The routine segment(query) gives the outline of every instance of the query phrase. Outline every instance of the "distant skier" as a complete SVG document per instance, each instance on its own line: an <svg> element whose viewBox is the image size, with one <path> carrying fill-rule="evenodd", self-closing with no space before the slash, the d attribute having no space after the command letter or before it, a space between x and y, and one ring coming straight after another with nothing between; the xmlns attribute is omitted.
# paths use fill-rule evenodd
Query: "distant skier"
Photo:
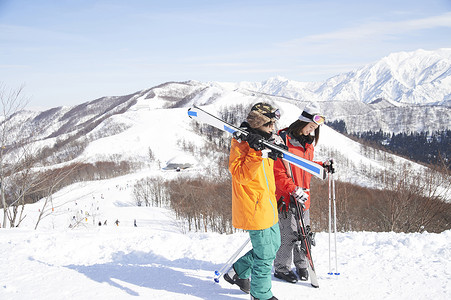
<svg viewBox="0 0 451 300"><path fill-rule="evenodd" d="M119 226L119 222L120 223L118 219L115 221L115 223L118 227Z"/></svg>
<svg viewBox="0 0 451 300"><path fill-rule="evenodd" d="M137 227L136 219L134 219L134 227Z"/></svg>
<svg viewBox="0 0 451 300"><path fill-rule="evenodd" d="M281 234L281 246L278 251L274 263L274 276L292 283L297 282L298 278L291 268L293 262L300 280L305 281L308 279L307 262L304 252L299 249L295 246L298 236L297 220L289 207L293 198L305 206L304 215L304 223L309 229L310 221L309 213L310 201L310 181L312 175L301 169L282 160L277 160L274 167L274 171L276 182L276 199L283 199L284 203L278 203L281 210L279 213L279 222ZM315 103L311 103L305 107L299 118L288 127L281 130L278 133L291 153L306 159L313 161L314 153L314 146L318 142L320 130L320 125L324 124L325 118L320 113L320 107ZM330 162L315 162L326 167Z"/></svg>
<svg viewBox="0 0 451 300"><path fill-rule="evenodd" d="M72 228L76 226L77 222L76 218L74 215L73 218L72 218L70 223L69 228Z"/></svg>
<svg viewBox="0 0 451 300"><path fill-rule="evenodd" d="M270 105L263 103L257 103L252 108L247 117L247 122L243 122L241 126L251 133L245 137L242 137L243 141L232 139L229 161L229 170L232 175L232 211L233 227L248 230L253 248L233 264L231 270L224 274L224 279L231 284L237 284L243 292L251 294L251 299L278 299L271 293L271 278L272 264L280 244L280 234L278 222L277 202L275 196L275 182L273 170L274 163L272 159L262 157L262 151L264 147L261 140L270 140L274 138L273 132L275 127L275 122L280 116L279 111Z"/></svg>

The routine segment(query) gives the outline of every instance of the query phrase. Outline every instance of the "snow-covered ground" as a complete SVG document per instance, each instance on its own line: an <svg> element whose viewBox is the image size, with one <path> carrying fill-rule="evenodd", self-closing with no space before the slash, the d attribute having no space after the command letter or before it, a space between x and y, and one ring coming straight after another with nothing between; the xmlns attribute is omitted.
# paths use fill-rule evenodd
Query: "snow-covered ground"
<svg viewBox="0 0 451 300"><path fill-rule="evenodd" d="M182 138L202 146L203 141L191 130L185 108L152 110L142 109L132 110L126 114L113 116L112 120L128 129L116 134L94 139L77 160L84 162L94 162L116 155L126 160L143 163L143 169L136 173L107 180L76 183L54 194L37 229L33 230L43 206L43 201L26 206L24 213L26 217L18 228L0 230L0 300L59 299L250 299L235 286L231 286L221 278L219 285L213 282L214 271L220 268L247 238L247 233L241 232L232 235L188 232L176 219L172 211L166 208L137 207L133 200L133 186L137 180L150 176L159 176L167 179L202 172L201 166L180 172L160 170L165 165L145 167L149 149L162 164L179 160L193 162L177 147L177 141ZM338 270L341 274L329 276L328 233L317 233L317 245L313 250L320 288L311 288L309 281L292 284L273 279L273 292L280 299L451 299L451 230L438 234L411 234L351 232L337 234ZM361 155L359 145L342 137L328 127L323 127L318 154L327 155L326 150L335 148L342 161L349 160L357 166L368 165L378 169L388 167L376 159ZM279 103L284 113L280 126L286 126L299 115L300 109L289 103ZM337 175L339 180L355 182L349 166L343 165ZM357 175L359 184L370 185L370 180ZM231 94L227 104L244 100ZM208 106L207 111L214 113L222 104ZM90 135L104 136L95 130ZM401 158L392 158L397 162L402 162ZM78 226L69 228L77 222Z"/></svg>
<svg viewBox="0 0 451 300"><path fill-rule="evenodd" d="M220 268L247 238L247 234L242 232L231 235L212 233L183 233L172 212L165 208L138 207L133 204L131 186L138 175L131 175L109 180L72 185L55 195L53 212L43 220L37 230L32 230L40 203L26 207L27 221L17 229L0 229L0 299L28 300L36 299L249 299L248 295L221 279L218 285L213 281L214 271ZM338 271L342 274L329 276L328 234L324 232L317 233L317 246L312 249L320 286L319 290L311 287L309 282L287 283L273 278L273 292L280 299L451 299L451 230L438 234L427 233L417 234L358 232L337 233ZM75 229L70 229L71 217L80 210L90 211L87 220ZM108 225L98 226L98 221L106 221ZM119 226L114 225L116 218L120 221ZM174 172L169 176L182 176ZM132 226L136 219L137 227Z"/></svg>

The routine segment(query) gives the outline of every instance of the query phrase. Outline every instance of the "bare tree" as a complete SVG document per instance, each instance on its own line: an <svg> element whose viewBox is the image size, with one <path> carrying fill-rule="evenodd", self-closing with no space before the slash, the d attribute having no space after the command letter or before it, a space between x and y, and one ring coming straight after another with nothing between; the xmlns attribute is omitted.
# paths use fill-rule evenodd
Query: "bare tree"
<svg viewBox="0 0 451 300"><path fill-rule="evenodd" d="M148 148L148 157L150 162L154 162L155 160L155 155L151 148L149 146Z"/></svg>
<svg viewBox="0 0 451 300"><path fill-rule="evenodd" d="M54 212L53 195L61 186L61 183L66 180L66 178L70 176L75 169L76 169L77 165L71 166L66 168L62 168L50 173L48 176L44 176L42 183L42 191L45 195L42 200L42 206L38 218L35 225L36 230L42 219L48 216Z"/></svg>
<svg viewBox="0 0 451 300"><path fill-rule="evenodd" d="M43 198L43 206L35 227L37 227L42 218L46 216L48 205L52 203L52 194L62 187L64 183L67 184L67 177L78 167L78 163L73 165L49 172L34 171L33 169L39 161L39 153L33 146L33 137L40 133L40 128L35 126L31 127L27 127L27 123L18 121L24 114L23 110L28 102L22 95L24 91L22 87L16 90L9 90L4 86L0 84L0 103L1 107L0 124L0 186L1 200L3 211L3 227L6 227L8 219L10 227L17 227L25 217L24 212L25 204L35 202Z"/></svg>
<svg viewBox="0 0 451 300"><path fill-rule="evenodd" d="M420 232L426 229L432 231L438 231L448 227L444 218L439 218L440 215L450 213L449 205L446 201L451 185L449 171L445 166L442 171L439 171L430 169L414 170L409 164L399 165L399 170L394 173L384 171L379 178L382 185L387 188L381 190L378 196L379 202L375 204L375 216L379 216L379 223L384 231L407 232Z"/></svg>
<svg viewBox="0 0 451 300"><path fill-rule="evenodd" d="M5 85L0 83L0 131L0 185L1 201L3 209L3 227L6 227L9 211L8 211L10 204L7 199L11 189L13 177L10 175L23 171L24 164L23 161L28 159L27 154L20 146L25 144L26 136L19 136L15 133L20 132L13 126L18 126L10 119L16 114L24 108L28 102L23 95L23 86L16 89L8 89ZM23 197L23 191L15 194L18 196L12 203L18 203ZM21 133L27 134L26 130Z"/></svg>
<svg viewBox="0 0 451 300"><path fill-rule="evenodd" d="M26 201L26 197L34 188L36 184L35 175L31 171L31 167L33 163L33 158L26 156L22 162L22 164L18 172L12 174L8 177L8 181L13 188L9 189L9 191L4 193L8 193L8 204L9 208L7 211L7 216L10 223L10 227L18 227L25 217L23 214Z"/></svg>

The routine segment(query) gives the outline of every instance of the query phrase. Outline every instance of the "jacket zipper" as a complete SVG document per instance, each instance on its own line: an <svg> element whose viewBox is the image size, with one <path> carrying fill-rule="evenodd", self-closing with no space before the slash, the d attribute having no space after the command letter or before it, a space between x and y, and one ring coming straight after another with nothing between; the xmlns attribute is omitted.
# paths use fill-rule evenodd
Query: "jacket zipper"
<svg viewBox="0 0 451 300"><path fill-rule="evenodd" d="M264 161L265 159L262 160L263 170L264 174L267 185L268 191L270 195L270 193L270 191L269 184L266 172L265 167ZM274 205L271 200L270 196L269 197L268 199L272 207L273 211L273 224L276 224L276 216L275 212Z"/></svg>

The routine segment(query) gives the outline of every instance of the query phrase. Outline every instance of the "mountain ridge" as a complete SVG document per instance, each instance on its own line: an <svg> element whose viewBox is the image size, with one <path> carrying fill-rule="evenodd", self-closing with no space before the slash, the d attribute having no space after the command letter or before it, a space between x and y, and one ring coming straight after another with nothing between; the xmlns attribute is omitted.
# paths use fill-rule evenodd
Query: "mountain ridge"
<svg viewBox="0 0 451 300"><path fill-rule="evenodd" d="M180 143L187 139L200 143L198 136L190 131L189 120L186 115L186 109L194 104L212 109L212 113L238 105L249 105L261 101L273 103L282 110L282 116L279 127L287 126L298 117L304 106L311 101L292 93L298 86L304 86L305 98L312 88L320 88L320 83L300 83L286 80L282 77L276 77L259 84L255 83L229 83L189 81L179 82L168 82L127 95L103 97L74 106L52 108L43 112L29 111L19 111L7 120L12 123L9 140L4 143L5 147L13 149L22 144L21 139L28 137L27 143L37 152L54 153L60 159L47 161L46 165L55 164L74 159L74 155L81 155L80 160L94 161L109 160L119 157L136 162L146 158L150 148L161 161L167 161L176 154L169 156L161 145L180 150ZM354 100L338 100L318 101L327 122L341 120L345 121L348 132L380 131L395 133L414 131L431 131L451 129L451 109L444 105L399 103L383 97L379 97L367 103ZM390 60L405 61L402 57L408 54L397 54L400 58L393 56ZM95 150L93 144L102 142L101 151ZM147 130L146 135L142 133L143 128ZM443 78L443 74L435 78Z"/></svg>
<svg viewBox="0 0 451 300"><path fill-rule="evenodd" d="M401 52L393 53L371 64L366 65L349 72L336 75L323 82L299 82L278 76L269 79L258 84L245 82L237 83L237 87L253 89L273 95L283 96L304 101L346 101L353 100L368 103L381 98L401 104L432 105L441 105L450 106L451 96L451 48L443 48L433 51L429 51L420 49L412 52Z"/></svg>

